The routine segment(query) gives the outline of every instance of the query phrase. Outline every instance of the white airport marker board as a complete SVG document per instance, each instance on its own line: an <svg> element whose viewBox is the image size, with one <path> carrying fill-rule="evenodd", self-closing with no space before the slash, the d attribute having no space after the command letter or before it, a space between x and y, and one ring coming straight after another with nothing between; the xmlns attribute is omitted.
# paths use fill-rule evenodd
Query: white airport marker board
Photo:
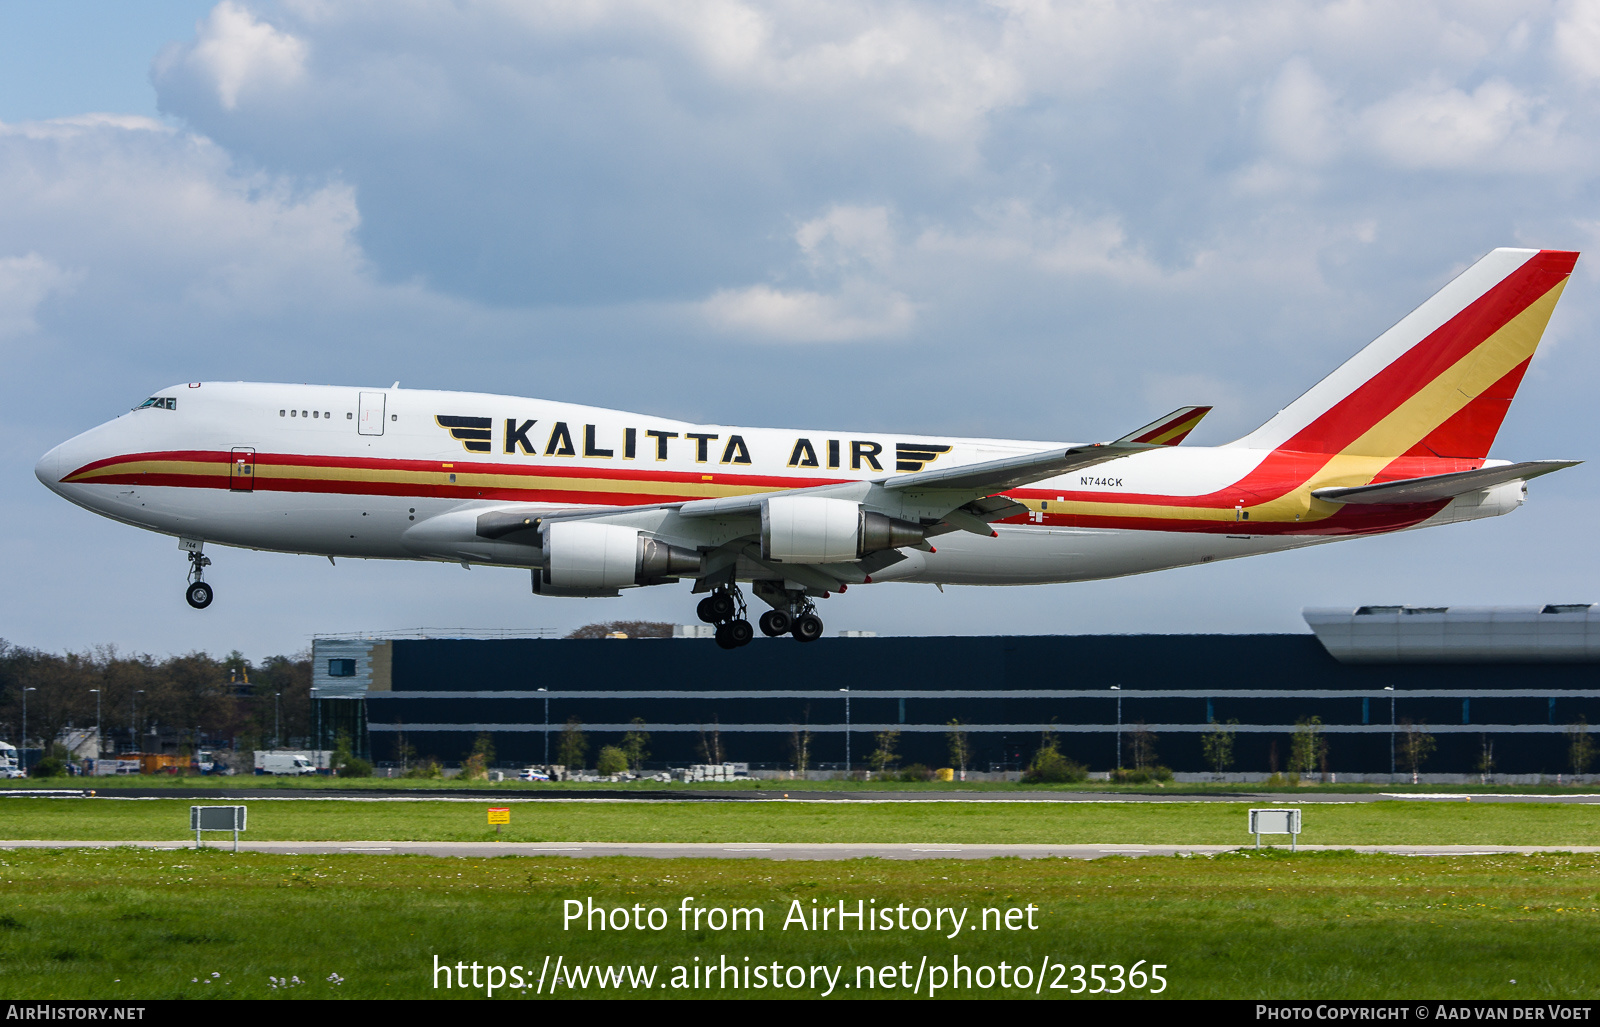
<svg viewBox="0 0 1600 1027"><path fill-rule="evenodd" d="M195 831L197 848L202 846L201 831L233 831L234 851L238 852L238 833L246 829L247 807L243 806L191 806L191 829Z"/></svg>
<svg viewBox="0 0 1600 1027"><path fill-rule="evenodd" d="M1291 850L1295 852L1298 835L1301 831L1301 810L1297 808L1290 809L1249 809L1249 829L1256 837L1256 849L1260 848L1261 834L1287 834L1291 836Z"/></svg>

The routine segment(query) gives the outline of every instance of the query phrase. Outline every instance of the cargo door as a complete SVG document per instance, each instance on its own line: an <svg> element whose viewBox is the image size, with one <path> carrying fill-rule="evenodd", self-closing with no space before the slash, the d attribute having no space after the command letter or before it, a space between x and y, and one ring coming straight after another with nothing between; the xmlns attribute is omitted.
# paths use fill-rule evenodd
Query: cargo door
<svg viewBox="0 0 1600 1027"><path fill-rule="evenodd" d="M361 392L359 398L358 431L360 435L379 436L384 435L385 405L386 395L380 392Z"/></svg>
<svg viewBox="0 0 1600 1027"><path fill-rule="evenodd" d="M236 447L231 450L230 479L230 491L252 492L254 484L255 456L256 452L253 448L243 447Z"/></svg>

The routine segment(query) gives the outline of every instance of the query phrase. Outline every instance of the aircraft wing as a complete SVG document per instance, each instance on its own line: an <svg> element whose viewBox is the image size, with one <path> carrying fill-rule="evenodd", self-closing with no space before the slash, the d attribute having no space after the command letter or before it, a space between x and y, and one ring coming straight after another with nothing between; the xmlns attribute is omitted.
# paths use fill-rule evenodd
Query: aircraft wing
<svg viewBox="0 0 1600 1027"><path fill-rule="evenodd" d="M891 490L965 491L970 490L991 494L1109 461L1140 451L1180 443L1212 408L1208 406L1185 406L1113 442L1071 447L965 465L901 475L878 481L882 486Z"/></svg>
<svg viewBox="0 0 1600 1027"><path fill-rule="evenodd" d="M1330 502L1357 504L1417 504L1434 502L1520 480L1526 480L1576 465L1583 461L1544 460L1481 468L1477 470L1436 475L1351 487L1333 487L1314 490L1312 494L1315 498Z"/></svg>

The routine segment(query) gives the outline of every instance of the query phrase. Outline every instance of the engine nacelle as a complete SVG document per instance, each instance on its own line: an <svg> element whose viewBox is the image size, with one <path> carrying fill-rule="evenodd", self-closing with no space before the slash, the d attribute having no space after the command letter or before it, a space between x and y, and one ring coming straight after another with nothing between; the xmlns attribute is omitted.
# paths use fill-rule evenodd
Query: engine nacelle
<svg viewBox="0 0 1600 1027"><path fill-rule="evenodd" d="M873 552L918 544L924 539L924 529L918 524L867 511L854 501L812 496L778 496L765 501L762 506L762 558L779 563L814 564L849 562Z"/></svg>
<svg viewBox="0 0 1600 1027"><path fill-rule="evenodd" d="M603 591L650 583L679 575L699 575L702 561L699 553L665 543L645 535L639 529L584 521L555 521L544 526L543 541L545 560L543 583L559 590Z"/></svg>

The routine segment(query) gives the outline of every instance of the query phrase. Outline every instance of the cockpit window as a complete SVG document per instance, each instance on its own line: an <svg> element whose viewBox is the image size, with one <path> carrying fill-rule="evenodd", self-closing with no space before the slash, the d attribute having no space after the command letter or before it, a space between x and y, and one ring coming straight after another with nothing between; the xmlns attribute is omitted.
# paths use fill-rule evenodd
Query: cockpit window
<svg viewBox="0 0 1600 1027"><path fill-rule="evenodd" d="M176 409L176 397L151 397L134 409L154 408L172 410Z"/></svg>

